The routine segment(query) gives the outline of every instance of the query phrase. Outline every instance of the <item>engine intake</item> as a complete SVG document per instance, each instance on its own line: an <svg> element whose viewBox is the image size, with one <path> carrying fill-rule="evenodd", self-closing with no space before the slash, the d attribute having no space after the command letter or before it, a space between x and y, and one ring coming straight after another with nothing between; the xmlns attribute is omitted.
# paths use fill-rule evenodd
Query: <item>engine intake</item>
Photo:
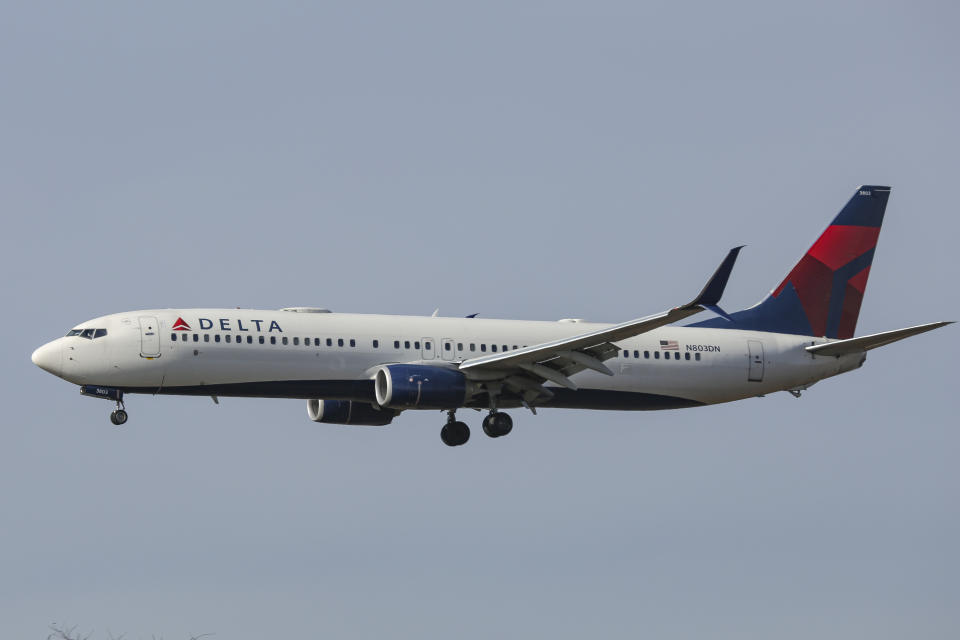
<svg viewBox="0 0 960 640"><path fill-rule="evenodd" d="M368 403L340 400L309 399L307 403L308 416L312 421L321 423L334 424L368 426L383 426L389 424L399 412L389 408L378 408Z"/></svg>
<svg viewBox="0 0 960 640"><path fill-rule="evenodd" d="M395 364L397 365L384 365L378 368L375 375L375 396L377 404L381 406L402 409L408 408L449 409L463 406L467 393L467 381L463 373L447 368L425 365Z"/></svg>

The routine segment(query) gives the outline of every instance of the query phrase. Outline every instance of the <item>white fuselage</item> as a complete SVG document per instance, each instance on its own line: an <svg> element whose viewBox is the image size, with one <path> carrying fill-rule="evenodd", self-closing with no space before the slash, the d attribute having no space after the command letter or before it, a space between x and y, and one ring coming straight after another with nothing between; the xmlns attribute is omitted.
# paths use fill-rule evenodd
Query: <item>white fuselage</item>
<svg viewBox="0 0 960 640"><path fill-rule="evenodd" d="M462 361L590 332L610 325L572 321L555 322L228 309L141 310L109 315L78 325L79 334L60 338L38 349L33 359L45 369L77 385L101 385L135 393L339 399L373 402L373 368L390 363L424 364L454 368ZM720 403L777 391L804 388L821 379L860 367L866 356L862 353L834 357L814 356L803 348L829 340L796 335L722 329L670 326L617 342L619 353L604 363L615 373L612 377L589 369L570 376L579 389L572 391L547 382L546 386L559 393L541 406L608 409L652 409ZM84 337L84 329L106 329L101 337Z"/></svg>

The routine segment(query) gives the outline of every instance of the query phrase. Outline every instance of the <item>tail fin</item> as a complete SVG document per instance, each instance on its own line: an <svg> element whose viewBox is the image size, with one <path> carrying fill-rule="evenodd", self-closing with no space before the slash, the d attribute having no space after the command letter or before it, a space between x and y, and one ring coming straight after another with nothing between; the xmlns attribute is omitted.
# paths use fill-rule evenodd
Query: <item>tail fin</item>
<svg viewBox="0 0 960 640"><path fill-rule="evenodd" d="M742 329L846 339L853 337L890 190L887 186L861 186L826 230L769 296L753 307L731 314L732 320L717 317L690 326Z"/></svg>

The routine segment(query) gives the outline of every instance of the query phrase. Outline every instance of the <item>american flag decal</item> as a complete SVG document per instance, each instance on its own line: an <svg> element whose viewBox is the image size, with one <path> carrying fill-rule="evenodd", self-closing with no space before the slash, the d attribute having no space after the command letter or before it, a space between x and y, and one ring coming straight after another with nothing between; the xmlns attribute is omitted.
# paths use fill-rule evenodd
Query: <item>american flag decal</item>
<svg viewBox="0 0 960 640"><path fill-rule="evenodd" d="M679 349L678 342L674 340L660 340L660 346L661 350L671 350L678 351Z"/></svg>

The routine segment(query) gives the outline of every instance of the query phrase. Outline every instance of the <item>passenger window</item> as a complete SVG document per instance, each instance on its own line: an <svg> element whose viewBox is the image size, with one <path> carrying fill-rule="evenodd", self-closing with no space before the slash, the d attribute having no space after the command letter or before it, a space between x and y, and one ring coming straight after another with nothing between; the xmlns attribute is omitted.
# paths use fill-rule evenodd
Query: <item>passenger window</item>
<svg viewBox="0 0 960 640"><path fill-rule="evenodd" d="M502 351L505 352L508 350L508 349L507 345L502 345Z"/></svg>
<svg viewBox="0 0 960 640"><path fill-rule="evenodd" d="M690 353L688 352L687 351L684 355L684 359L688 361L690 360Z"/></svg>
<svg viewBox="0 0 960 640"><path fill-rule="evenodd" d="M265 337L263 336L259 336L258 339L259 344L264 344L265 342Z"/></svg>
<svg viewBox="0 0 960 640"><path fill-rule="evenodd" d="M629 358L629 352L628 350L624 350L623 353L623 358Z"/></svg>
<svg viewBox="0 0 960 640"><path fill-rule="evenodd" d="M288 339L285 335L283 338L282 336L282 343L283 345L287 345L288 343Z"/></svg>
<svg viewBox="0 0 960 640"><path fill-rule="evenodd" d="M331 338L327 338L326 341L326 346L331 347L332 345L332 340Z"/></svg>
<svg viewBox="0 0 960 640"><path fill-rule="evenodd" d="M418 350L420 349L420 342L418 341L414 341L414 348Z"/></svg>
<svg viewBox="0 0 960 640"><path fill-rule="evenodd" d="M427 350L431 350L432 347L430 342L428 341L424 343L424 348Z"/></svg>
<svg viewBox="0 0 960 640"><path fill-rule="evenodd" d="M198 342L199 340L199 334L194 333L193 336L193 340L194 342Z"/></svg>
<svg viewBox="0 0 960 640"><path fill-rule="evenodd" d="M356 346L356 342L355 339L350 339L349 343L351 348Z"/></svg>
<svg viewBox="0 0 960 640"><path fill-rule="evenodd" d="M295 346L299 346L299 339L298 337L294 337L293 339L293 343Z"/></svg>
<svg viewBox="0 0 960 640"><path fill-rule="evenodd" d="M210 342L210 335L208 334L204 334L204 342Z"/></svg>
<svg viewBox="0 0 960 640"><path fill-rule="evenodd" d="M321 343L320 339L318 338L314 338L314 345L315 347L319 347Z"/></svg>
<svg viewBox="0 0 960 640"><path fill-rule="evenodd" d="M645 359L649 359L650 357L650 352L645 350L644 353L644 357Z"/></svg>
<svg viewBox="0 0 960 640"><path fill-rule="evenodd" d="M518 346L517 345L513 345L512 348L513 350L517 350L518 348Z"/></svg>
<svg viewBox="0 0 960 640"><path fill-rule="evenodd" d="M404 341L404 348L406 349L410 349L410 341Z"/></svg>
<svg viewBox="0 0 960 640"><path fill-rule="evenodd" d="M219 333L214 336L214 340L217 344L218 343L221 341L221 337Z"/></svg>
<svg viewBox="0 0 960 640"><path fill-rule="evenodd" d="M635 359L639 359L639 351L634 349L633 356Z"/></svg>
<svg viewBox="0 0 960 640"><path fill-rule="evenodd" d="M680 358L680 353L678 352L674 352L674 360L679 360Z"/></svg>
<svg viewBox="0 0 960 640"><path fill-rule="evenodd" d="M225 341L228 343L232 342L231 341L231 335L229 334L228 333L225 337Z"/></svg>
<svg viewBox="0 0 960 640"><path fill-rule="evenodd" d="M700 361L701 359L701 355L698 351L696 354L695 352L695 359L696 361Z"/></svg>
<svg viewBox="0 0 960 640"><path fill-rule="evenodd" d="M252 344L253 340L253 337L249 335L246 337L247 344Z"/></svg>
<svg viewBox="0 0 960 640"><path fill-rule="evenodd" d="M175 342L176 340L177 342L177 335L176 333L172 333L171 336L171 340Z"/></svg>
<svg viewBox="0 0 960 640"><path fill-rule="evenodd" d="M372 342L373 348L375 349L379 348L379 340L375 339Z"/></svg>
<svg viewBox="0 0 960 640"><path fill-rule="evenodd" d="M451 347L452 347L451 343L447 342L445 343L444 344L444 350L447 351L451 351Z"/></svg>
<svg viewBox="0 0 960 640"><path fill-rule="evenodd" d="M188 340L188 336L186 333L182 333L181 336L181 341L185 341L184 342Z"/></svg>
<svg viewBox="0 0 960 640"><path fill-rule="evenodd" d="M340 337L337 341L337 343L339 347L343 347L344 345L344 340L341 338Z"/></svg>
<svg viewBox="0 0 960 640"><path fill-rule="evenodd" d="M462 352L464 348L463 343L457 343L457 351Z"/></svg>
<svg viewBox="0 0 960 640"><path fill-rule="evenodd" d="M496 344L492 344L491 347L491 351L493 352L497 352L497 346Z"/></svg>
<svg viewBox="0 0 960 640"><path fill-rule="evenodd" d="M475 343L470 343L469 345L469 349L472 353L473 352L476 350L476 347Z"/></svg>
<svg viewBox="0 0 960 640"><path fill-rule="evenodd" d="M275 336L271 336L270 338L270 342L272 345L276 345L276 338Z"/></svg>
<svg viewBox="0 0 960 640"><path fill-rule="evenodd" d="M481 343L480 348L481 352L486 352L486 345L485 343Z"/></svg>
<svg viewBox="0 0 960 640"><path fill-rule="evenodd" d="M398 350L400 349L400 342L399 340L395 340L394 343L394 348Z"/></svg>
<svg viewBox="0 0 960 640"><path fill-rule="evenodd" d="M660 357L660 352L656 351L654 353L654 359L659 359Z"/></svg>

